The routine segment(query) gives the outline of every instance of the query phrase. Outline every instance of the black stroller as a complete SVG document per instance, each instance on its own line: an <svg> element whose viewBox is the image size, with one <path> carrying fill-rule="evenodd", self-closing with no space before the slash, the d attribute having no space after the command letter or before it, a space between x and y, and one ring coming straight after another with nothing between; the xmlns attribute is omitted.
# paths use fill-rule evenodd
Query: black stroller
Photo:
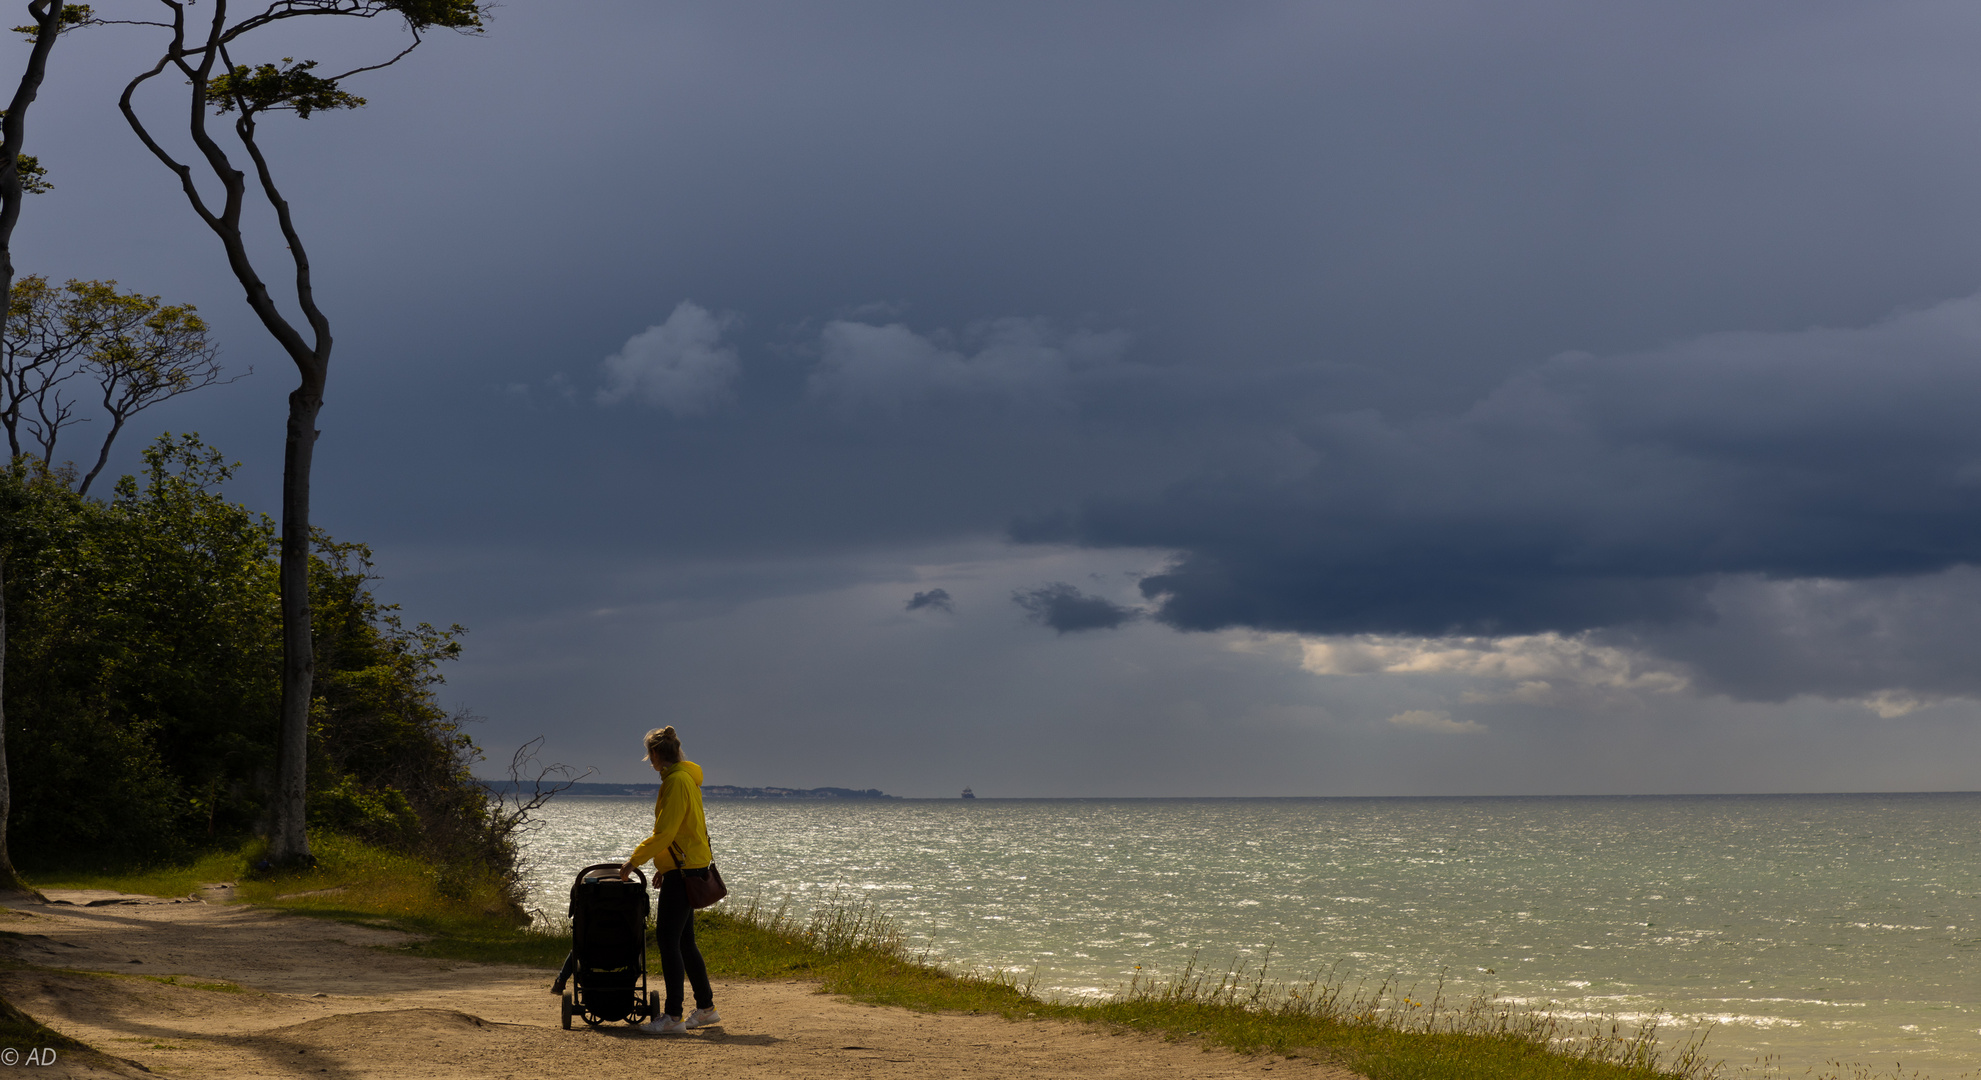
<svg viewBox="0 0 1981 1080"><path fill-rule="evenodd" d="M646 924L651 910L647 879L641 869L632 870L637 880L619 881L619 863L590 865L580 872L571 890L569 911L573 932L573 989L562 996L562 1027L571 1029L573 1016L581 1016L591 1027L622 1019L632 1023L660 1016L659 994L647 990L645 959Z"/></svg>

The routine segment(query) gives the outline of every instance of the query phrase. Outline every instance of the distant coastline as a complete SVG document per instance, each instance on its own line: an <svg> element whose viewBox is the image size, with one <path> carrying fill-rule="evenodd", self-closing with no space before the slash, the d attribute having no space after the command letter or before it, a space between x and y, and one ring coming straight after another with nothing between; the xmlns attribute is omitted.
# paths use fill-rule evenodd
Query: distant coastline
<svg viewBox="0 0 1981 1080"><path fill-rule="evenodd" d="M778 787L744 787L728 785L705 785L702 790L704 797L751 799L870 799L891 800L901 798L875 789L851 789L832 787L797 789ZM652 784L620 784L580 782L563 787L563 793L576 797L591 798L654 798L658 787ZM526 788L514 781L479 780L483 787L497 795L515 794Z"/></svg>

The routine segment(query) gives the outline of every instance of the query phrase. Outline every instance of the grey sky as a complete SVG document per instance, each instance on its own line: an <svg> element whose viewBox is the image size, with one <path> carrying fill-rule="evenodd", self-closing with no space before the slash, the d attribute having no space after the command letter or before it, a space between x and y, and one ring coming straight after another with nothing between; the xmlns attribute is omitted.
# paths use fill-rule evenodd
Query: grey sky
<svg viewBox="0 0 1981 1080"><path fill-rule="evenodd" d="M873 787L916 794L1322 794L1971 788L1981 785L1981 690L1971 645L1981 627L1981 442L1970 419L1981 397L1981 14L1958 4L1715 4L659 4L507 5L482 39L443 37L359 87L368 109L288 123L274 140L338 334L316 474L319 523L378 548L382 596L473 631L446 694L482 714L490 755L542 733L552 756L634 780L637 732L670 721L720 782ZM114 114L123 77L143 64L140 32L106 27L66 39L28 137L58 186L30 204L16 246L23 271L101 278L198 304L221 328L226 362L256 376L146 414L152 428L196 429L247 464L239 496L273 509L287 371L170 182ZM270 45L270 55L357 57L391 40L384 26Z"/></svg>

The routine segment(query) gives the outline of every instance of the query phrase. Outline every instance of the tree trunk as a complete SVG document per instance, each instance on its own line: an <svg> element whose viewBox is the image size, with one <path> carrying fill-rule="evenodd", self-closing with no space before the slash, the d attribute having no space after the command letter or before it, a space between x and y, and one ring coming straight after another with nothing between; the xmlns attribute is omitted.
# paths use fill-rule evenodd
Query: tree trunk
<svg viewBox="0 0 1981 1080"><path fill-rule="evenodd" d="M0 127L0 330L11 309L11 288L15 272L11 257L11 238L18 221L24 191L17 164L25 138L25 117L43 82L48 56L60 31L63 0L44 0L29 5L29 13L38 28L26 67ZM0 888L26 889L13 868L7 844L8 819L11 808L11 791L5 751L4 679L6 630L3 557L0 557ZM14 460L11 454L6 465L11 468Z"/></svg>
<svg viewBox="0 0 1981 1080"><path fill-rule="evenodd" d="M218 236L251 308L299 369L301 384L290 396L285 446L280 578L283 631L283 681L274 800L270 817L270 859L278 863L310 863L306 823L307 768L314 667L308 587L310 543L309 491L316 426L332 345L330 322L315 302L310 264L287 202L256 139L257 114L292 109L307 117L299 91L284 90L267 100L230 87L221 112L235 112L234 131L253 163L259 188L276 218L294 273L294 298L313 336L313 344L281 313L255 267L240 227L247 180L208 129L214 71L236 71L225 52L241 35L282 19L313 14L371 17L393 11L404 17L413 41L389 60L311 84L335 88L338 78L394 65L421 43L420 33L433 25L479 32L484 13L482 4L347 3L250 5L256 11L230 27L227 0L212 0L205 40L188 45L188 0L164 0L172 16L169 24L170 44L156 63L127 83L118 105L138 139L176 176L195 213ZM179 160L154 138L132 103L138 89L170 68L185 78L190 89L188 133L225 197L217 212L202 194L191 166ZM340 92L336 109L364 104Z"/></svg>
<svg viewBox="0 0 1981 1080"><path fill-rule="evenodd" d="M307 833L307 756L313 688L314 662L309 591L310 516L309 512L310 480L317 416L322 404L323 377L321 371L305 373L302 384L290 395L285 447L280 565L280 597L283 631L283 679L275 794L270 833L270 859L279 865L310 861Z"/></svg>
<svg viewBox="0 0 1981 1080"><path fill-rule="evenodd" d="M282 698L279 716L275 784L268 819L271 863L286 866L310 863L307 823L307 773L314 666L308 586L310 541L309 487L316 426L332 343L329 322L314 302L308 259L290 211L255 140L254 110L239 99L235 131L254 163L260 188L274 212L295 271L296 299L314 334L314 347L280 311L252 262L240 225L246 189L246 175L236 168L207 128L209 79L228 39L227 0L213 0L210 30L202 47L186 48L184 4L173 3L172 44L154 67L128 83L118 103L132 129L149 150L176 175L195 213L216 233L251 308L297 366L301 382L290 396L285 441L279 582L282 620ZM192 168L178 160L152 137L132 103L139 87L175 64L191 86L189 134L225 195L219 213L210 208L196 185Z"/></svg>
<svg viewBox="0 0 1981 1080"><path fill-rule="evenodd" d="M6 754L4 693L0 693L0 890L15 890L39 897L39 893L22 881L11 861L6 824L11 812L11 784ZM6 654L6 617L4 553L0 553L0 688L4 688L4 677Z"/></svg>
<svg viewBox="0 0 1981 1080"><path fill-rule="evenodd" d="M6 621L4 553L0 553L0 888L18 887L17 876L12 864L7 842L7 832L5 825L11 811L11 790L5 750L5 720L4 679L6 652Z"/></svg>
<svg viewBox="0 0 1981 1080"><path fill-rule="evenodd" d="M123 413L112 413L113 425L102 444L97 462L82 481L78 489L78 495L85 496L94 480L102 471L106 465L112 445L127 421Z"/></svg>
<svg viewBox="0 0 1981 1080"><path fill-rule="evenodd" d="M28 108L36 99L45 75L47 60L61 28L63 0L43 0L29 5L29 13L36 23L36 35L26 66L0 126L0 322L4 322L10 309L11 287L15 271L11 258L11 238L18 220L24 191L18 169L18 161L25 139L25 121Z"/></svg>

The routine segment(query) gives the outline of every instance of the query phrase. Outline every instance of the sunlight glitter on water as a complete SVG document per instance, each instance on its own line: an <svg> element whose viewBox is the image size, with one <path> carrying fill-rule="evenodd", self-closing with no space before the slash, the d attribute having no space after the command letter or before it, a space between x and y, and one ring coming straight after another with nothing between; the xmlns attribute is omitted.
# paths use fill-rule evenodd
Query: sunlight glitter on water
<svg viewBox="0 0 1981 1080"><path fill-rule="evenodd" d="M1275 975L1431 984L1445 971L1449 997L1492 992L1577 1015L1676 1016L1668 1031L1711 1022L1710 1051L1739 1064L1771 1053L1796 1070L1834 1057L1955 1076L1981 1060L1981 795L1498 799L709 801L717 855L735 894L806 906L828 896L869 898L898 921L914 944L959 965L1037 973L1042 992L1080 996L1113 993L1137 970L1176 971L1194 955L1216 967L1268 957ZM553 803L529 846L537 906L560 913L570 875L584 864L621 858L647 832L652 809L638 800L568 800Z"/></svg>

